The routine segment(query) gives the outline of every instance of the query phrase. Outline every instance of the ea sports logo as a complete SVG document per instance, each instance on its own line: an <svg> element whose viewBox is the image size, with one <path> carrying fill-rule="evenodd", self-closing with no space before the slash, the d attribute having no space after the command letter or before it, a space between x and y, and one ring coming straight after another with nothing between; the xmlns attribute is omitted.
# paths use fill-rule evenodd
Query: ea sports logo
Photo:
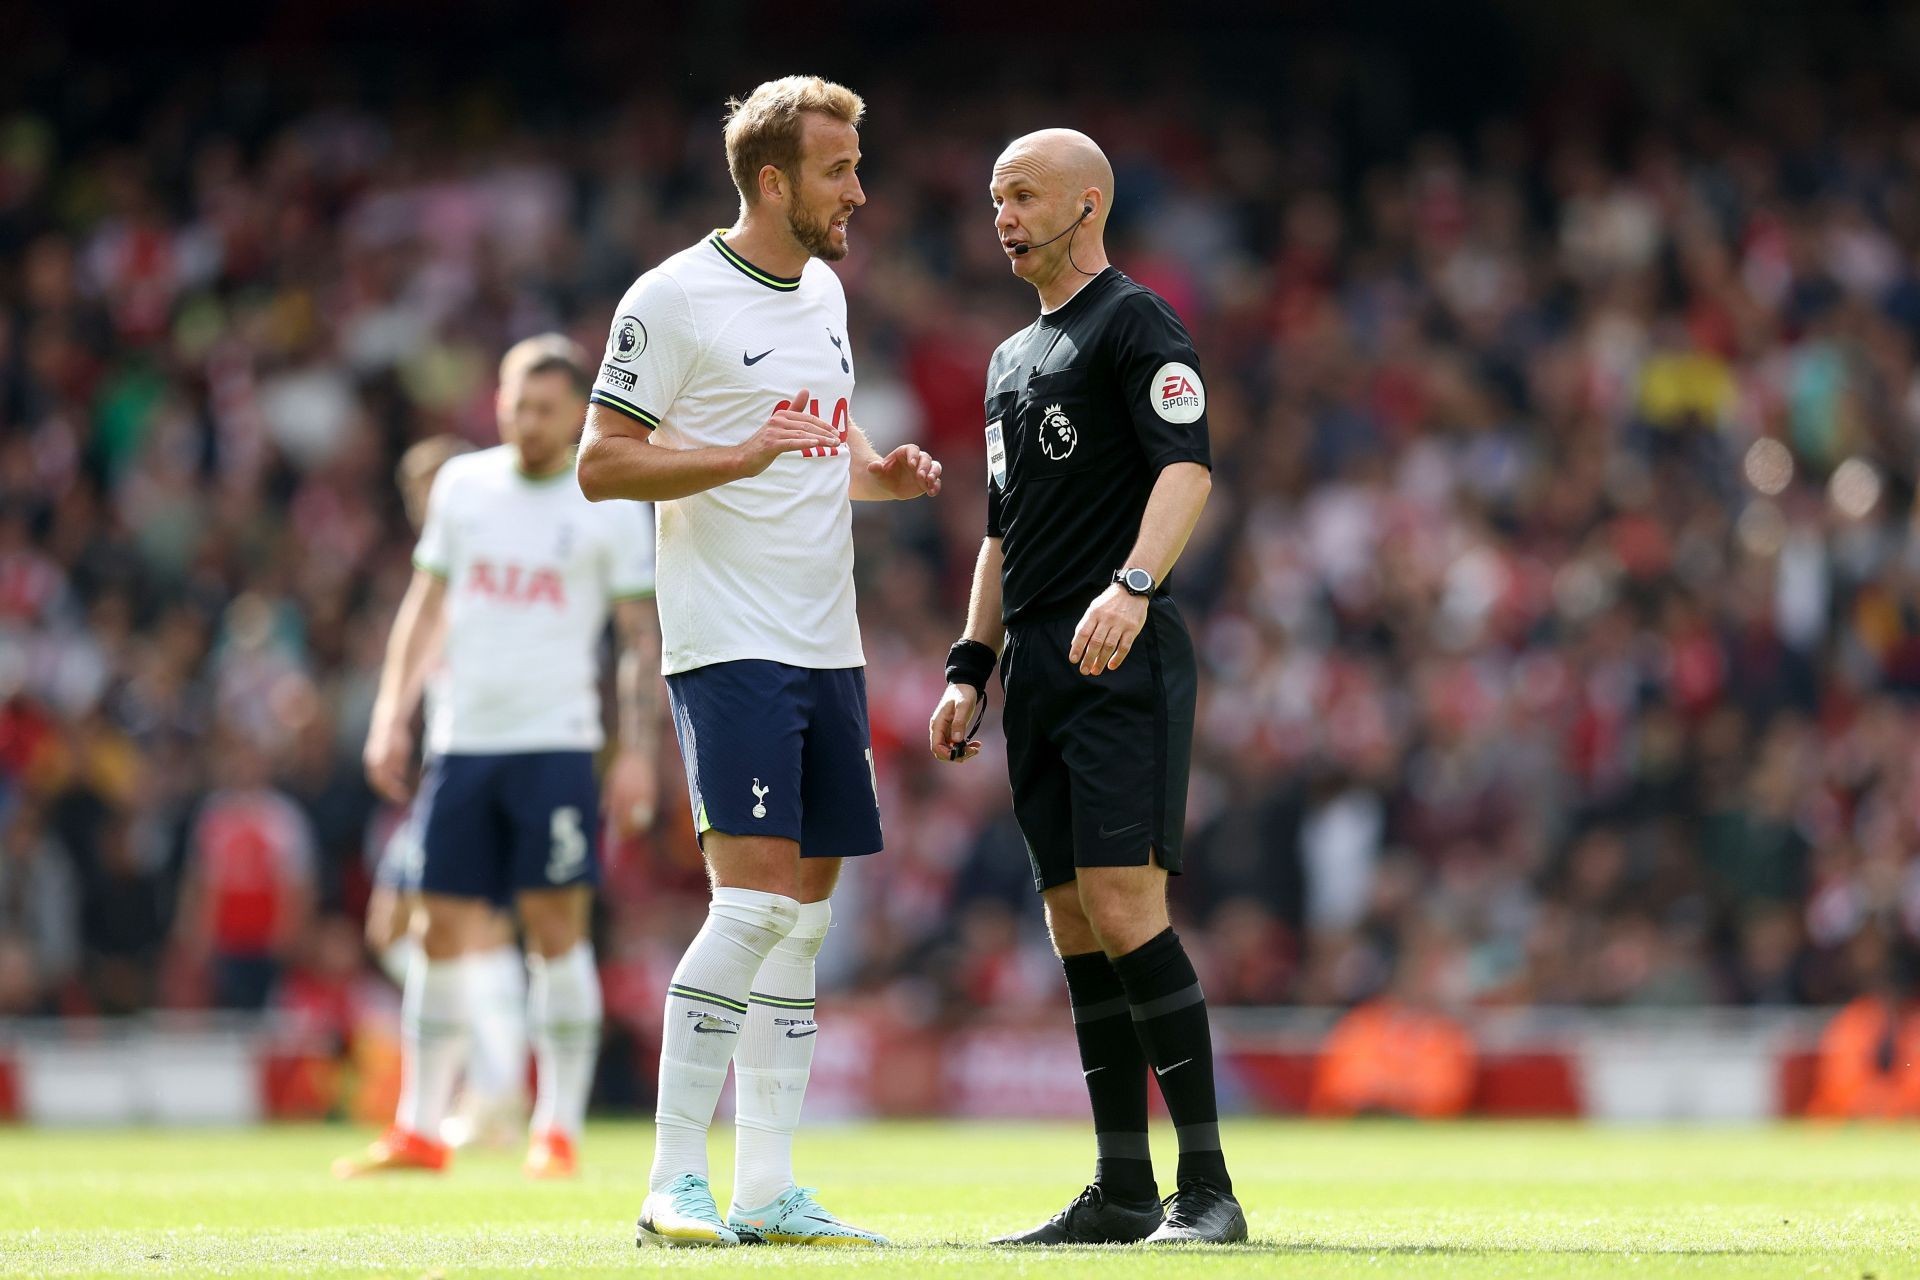
<svg viewBox="0 0 1920 1280"><path fill-rule="evenodd" d="M1149 384L1148 395L1153 411L1165 421L1182 424L1194 422L1205 412L1205 391L1199 373L1190 366L1177 362L1167 362L1158 369Z"/></svg>
<svg viewBox="0 0 1920 1280"><path fill-rule="evenodd" d="M1062 410L1060 405L1054 404L1043 408L1039 434L1039 441L1044 454L1051 460L1064 460L1072 453L1077 443L1077 430Z"/></svg>
<svg viewBox="0 0 1920 1280"><path fill-rule="evenodd" d="M648 339L644 325L637 318L630 316L622 316L616 321L610 340L609 353L615 361L625 363L633 360L644 352Z"/></svg>

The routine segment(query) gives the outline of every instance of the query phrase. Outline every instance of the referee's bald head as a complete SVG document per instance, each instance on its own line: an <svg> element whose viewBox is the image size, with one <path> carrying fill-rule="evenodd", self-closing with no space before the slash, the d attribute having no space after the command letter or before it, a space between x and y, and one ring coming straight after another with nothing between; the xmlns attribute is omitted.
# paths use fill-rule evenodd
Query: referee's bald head
<svg viewBox="0 0 1920 1280"><path fill-rule="evenodd" d="M1056 187L1075 197L1090 188L1101 193L1088 229L1103 225L1114 194L1114 173L1109 161L1094 139L1076 130L1052 127L1026 134L1009 143L994 164L996 183L1003 174L1017 173L1039 184Z"/></svg>

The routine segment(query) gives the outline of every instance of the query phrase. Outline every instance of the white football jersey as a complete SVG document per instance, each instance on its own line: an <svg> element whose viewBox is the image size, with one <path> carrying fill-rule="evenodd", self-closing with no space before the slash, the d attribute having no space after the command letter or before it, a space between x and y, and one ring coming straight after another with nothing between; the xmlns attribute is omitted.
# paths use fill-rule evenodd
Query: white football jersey
<svg viewBox="0 0 1920 1280"><path fill-rule="evenodd" d="M623 297L590 399L651 429L654 442L669 448L732 446L747 440L804 386L813 412L839 429L839 447L781 454L764 473L657 505L658 596L666 674L728 661L761 658L820 670L864 665L855 607L847 437L854 378L844 291L826 263L810 258L799 278L772 277L738 256L717 232L642 275Z"/></svg>
<svg viewBox="0 0 1920 1280"><path fill-rule="evenodd" d="M502 446L449 459L435 479L414 564L447 581L447 621L442 670L428 704L427 745L429 754L596 750L604 741L598 673L600 640L613 602L652 594L652 540L646 504L593 504L584 499L572 469L538 480L519 472L515 450Z"/></svg>

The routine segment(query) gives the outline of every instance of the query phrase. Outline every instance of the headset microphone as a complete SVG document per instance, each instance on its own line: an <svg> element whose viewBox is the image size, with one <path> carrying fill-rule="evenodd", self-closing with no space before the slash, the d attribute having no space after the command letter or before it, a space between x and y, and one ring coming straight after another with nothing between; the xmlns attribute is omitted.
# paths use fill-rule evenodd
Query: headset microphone
<svg viewBox="0 0 1920 1280"><path fill-rule="evenodd" d="M1093 213L1095 207L1090 203L1085 203L1079 217L1067 228L1053 237L1036 245L1024 244L1016 245L1013 250L1014 256L1024 256L1033 248L1047 246L1070 234L1078 228L1085 219Z"/></svg>

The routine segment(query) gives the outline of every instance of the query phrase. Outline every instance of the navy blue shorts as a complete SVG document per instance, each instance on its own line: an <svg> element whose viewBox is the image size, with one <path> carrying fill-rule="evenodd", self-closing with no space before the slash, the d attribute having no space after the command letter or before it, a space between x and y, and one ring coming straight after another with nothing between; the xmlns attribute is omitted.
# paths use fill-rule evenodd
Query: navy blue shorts
<svg viewBox="0 0 1920 1280"><path fill-rule="evenodd" d="M598 790L590 751L565 751L504 754L445 754L429 762L417 803L425 816L420 828L423 856L419 887L422 892L488 900L503 907L511 904L516 892L598 883Z"/></svg>
<svg viewBox="0 0 1920 1280"><path fill-rule="evenodd" d="M877 852L883 847L863 668L811 669L765 660L743 660L714 664L667 677L676 730L687 775L696 832L786 838L798 842L803 857L851 857Z"/></svg>

